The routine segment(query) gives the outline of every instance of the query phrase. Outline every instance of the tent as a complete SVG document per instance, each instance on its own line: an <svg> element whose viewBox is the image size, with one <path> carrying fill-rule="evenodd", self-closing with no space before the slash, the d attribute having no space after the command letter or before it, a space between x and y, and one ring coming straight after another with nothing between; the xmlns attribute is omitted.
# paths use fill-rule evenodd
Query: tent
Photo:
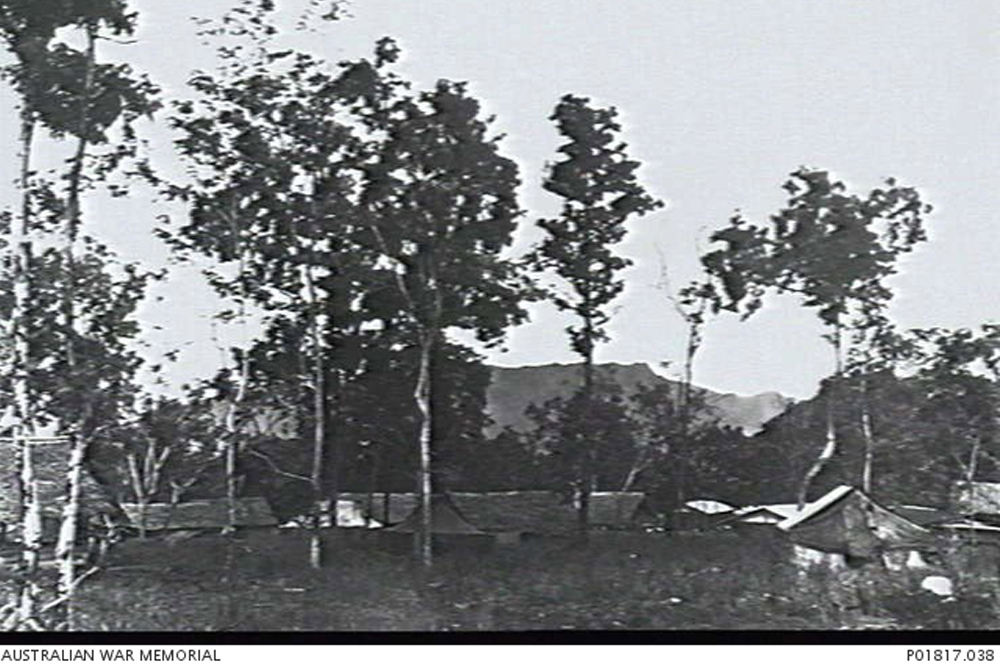
<svg viewBox="0 0 1000 667"><path fill-rule="evenodd" d="M805 506L801 511L777 524L778 528L787 533L794 543L828 553L837 553L856 558L871 559L883 551L926 548L934 545L933 533L927 529L877 503L861 491L849 486L839 486L815 501Z"/></svg>
<svg viewBox="0 0 1000 667"><path fill-rule="evenodd" d="M555 491L529 491L479 492L450 492L445 495L451 507L445 513L455 510L467 522L483 532L494 534L574 535L578 528L577 509L567 496ZM371 493L339 493L340 502L349 502L358 509L363 520L366 516L378 523L372 526L401 524L419 511L417 495L412 493ZM597 492L591 495L590 516L591 526L622 529L632 527L637 520L645 493Z"/></svg>
<svg viewBox="0 0 1000 667"><path fill-rule="evenodd" d="M760 525L775 525L797 513L797 505L785 503L783 504L759 505L749 505L738 509L733 512L733 521L743 524Z"/></svg>
<svg viewBox="0 0 1000 667"><path fill-rule="evenodd" d="M593 492L590 498L589 517L590 525L616 529L625 529L633 527L636 523L641 505L645 498L645 494L641 492Z"/></svg>
<svg viewBox="0 0 1000 667"><path fill-rule="evenodd" d="M490 534L475 526L466 519L452 501L446 494L439 494L431 496L431 504L432 534L439 535L455 536L457 535L468 536L474 535L485 536ZM407 533L412 534L420 531L422 523L422 517L420 505L418 504L404 521L382 530L392 533Z"/></svg>
<svg viewBox="0 0 1000 667"><path fill-rule="evenodd" d="M732 518L735 508L724 502L711 499L696 499L686 501L682 507L672 513L671 520L671 525L674 530L684 531L689 530L701 530L715 528L723 525Z"/></svg>
<svg viewBox="0 0 1000 667"><path fill-rule="evenodd" d="M150 503L146 506L144 518L140 505L132 503L123 503L122 507L132 526L137 527L144 521L146 530L153 531L163 530L220 529L226 527L229 521L229 506L226 498L176 503ZM266 500L261 497L242 497L236 499L236 526L241 527L268 527L275 526L279 523Z"/></svg>

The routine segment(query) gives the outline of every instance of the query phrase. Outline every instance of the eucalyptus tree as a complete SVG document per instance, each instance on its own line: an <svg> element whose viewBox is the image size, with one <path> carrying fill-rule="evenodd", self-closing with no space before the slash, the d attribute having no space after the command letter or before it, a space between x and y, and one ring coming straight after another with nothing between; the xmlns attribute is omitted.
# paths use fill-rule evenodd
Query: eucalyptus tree
<svg viewBox="0 0 1000 667"><path fill-rule="evenodd" d="M798 295L806 307L815 308L827 331L824 336L834 349L835 367L830 389L837 390L844 373L845 330L857 332L871 327L883 315L893 295L886 282L896 271L897 259L926 239L923 221L930 208L915 188L898 185L893 178L864 196L848 193L844 183L832 180L826 171L801 168L783 185L790 195L787 205L770 218L769 224L755 226L738 213L731 220L729 226L714 233L711 239L724 245L702 257L704 266L717 282L727 301L724 307L748 317L760 308L768 291ZM833 393L828 392L826 441L817 459L805 474L797 498L802 505L812 483L837 450L837 433L833 412Z"/></svg>
<svg viewBox="0 0 1000 667"><path fill-rule="evenodd" d="M548 289L548 296L558 309L572 313L580 323L567 328L571 349L583 359L582 391L584 404L589 400L594 388L594 355L597 344L608 340L606 326L610 319L610 305L625 287L619 273L631 264L630 260L615 254L613 246L624 239L628 219L648 213L662 206L662 202L650 196L638 181L636 173L641 164L627 157L627 145L616 137L621 130L616 108L594 108L588 98L566 95L559 102L550 118L568 141L558 149L564 158L550 166L542 187L564 200L560 217L539 220L537 224L547 235L529 256L536 270L552 272L562 284ZM579 480L579 528L582 535L587 535L589 520L589 500L594 472L590 452L593 446L582 432L575 444L582 452Z"/></svg>
<svg viewBox="0 0 1000 667"><path fill-rule="evenodd" d="M208 32L220 38L243 32L251 42L218 48L221 64L218 74L199 72L189 81L199 97L175 103L171 124L181 135L176 145L190 167L188 185L171 185L168 191L190 203L190 221L163 234L178 252L202 254L217 264L205 271L216 290L236 305L227 315L246 323L249 307L260 308L268 322L263 343L252 346L247 340L238 352L238 367L228 410L230 479L234 479L242 408L249 394L262 392L251 382L279 382L288 388L297 413L305 401L311 406L299 424L311 428L312 458L310 478L314 505L310 563L318 568L323 560L320 527L336 497L336 472L326 474L331 457L332 421L341 387L359 368L357 359L343 353L368 320L372 294L369 288L378 251L357 240L362 223L357 193L363 180L364 142L359 135L360 121L344 97L343 68L332 67L306 53L276 48L269 15L274 6L251 8L246 2L228 16L229 22ZM297 342L289 350L296 358L295 363L251 368L252 358L263 363L289 336Z"/></svg>
<svg viewBox="0 0 1000 667"><path fill-rule="evenodd" d="M361 197L367 244L377 249L386 268L381 278L394 288L398 307L406 317L395 325L419 357L413 399L420 416L418 443L422 527L415 545L424 564L431 564L431 522L432 458L437 428L434 409L438 392L436 364L450 328L473 331L477 339L487 345L499 343L507 327L526 318L521 302L526 292L516 264L504 257L521 213L517 203L518 176L516 163L500 154L499 138L491 133L491 120L482 118L479 102L469 95L466 84L441 81L431 90L412 94L407 83L387 68L398 58L398 48L391 39L380 40L374 61L359 61L344 71L339 86L365 124L367 156Z"/></svg>
<svg viewBox="0 0 1000 667"><path fill-rule="evenodd" d="M23 533L26 575L18 617L21 622L36 623L38 587L33 582L40 544L38 512L30 437L37 422L46 418L38 402L45 401L44 389L35 383L33 369L62 368L55 389L62 397L49 402L62 429L74 433L74 444L69 462L68 494L57 552L61 571L59 593L68 611L74 586L73 557L81 469L94 424L94 403L109 386L93 380L94 354L117 356L121 350L102 349L103 344L117 345L115 327L96 332L92 317L77 325L74 314L90 296L77 294L80 281L99 277L115 283L103 266L111 259L104 247L88 241L82 262L74 257L81 220L81 194L89 184L107 179L125 157L135 157L137 142L132 123L138 116L152 112L154 88L147 80L134 76L129 66L97 63L96 42L101 38L132 34L135 18L122 0L98 0L86 3L7 0L0 2L0 32L15 61L2 72L19 96L21 133L20 214L8 229L8 259L13 300L7 321L13 349L11 376L15 423L14 433L22 455ZM39 176L33 160L33 148L39 126L56 139L72 137L78 140L67 171L59 176L66 184L62 194L53 181ZM40 291L57 291L61 317L44 332L29 330ZM57 39L67 30L82 33L86 46L80 51ZM99 143L111 146L96 163L85 165L89 145ZM115 386L124 367L111 364L102 379ZM65 233L58 259L50 250L61 245L48 237L59 228ZM118 141L108 142L107 130L121 120ZM56 333L59 339L44 347L47 333ZM133 270L119 285L137 276Z"/></svg>

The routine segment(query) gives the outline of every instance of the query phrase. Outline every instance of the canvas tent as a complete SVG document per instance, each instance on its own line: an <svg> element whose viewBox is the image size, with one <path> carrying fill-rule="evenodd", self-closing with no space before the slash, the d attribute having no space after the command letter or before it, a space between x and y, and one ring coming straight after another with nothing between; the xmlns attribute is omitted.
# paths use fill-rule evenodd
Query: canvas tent
<svg viewBox="0 0 1000 667"><path fill-rule="evenodd" d="M797 513L797 506L793 503L750 505L736 509L732 514L734 522L753 525L768 525L773 526Z"/></svg>
<svg viewBox="0 0 1000 667"><path fill-rule="evenodd" d="M362 519L368 518L372 528L397 524L408 518L418 504L417 495L413 493L381 492L366 493L352 492L340 492L338 496L338 509L341 503L351 503L361 514Z"/></svg>
<svg viewBox="0 0 1000 667"><path fill-rule="evenodd" d="M861 491L849 486L839 486L815 501L805 506L801 511L777 524L778 528L787 533L793 543L828 553L835 553L857 558L870 559L884 551L925 548L933 545L933 535L929 530L875 502Z"/></svg>
<svg viewBox="0 0 1000 667"><path fill-rule="evenodd" d="M693 499L685 502L683 506L671 515L671 524L674 530L699 530L713 528L722 525L732 518L735 508L724 502L711 499Z"/></svg>
<svg viewBox="0 0 1000 667"><path fill-rule="evenodd" d="M933 507L911 504L890 505L890 509L894 512L925 528L931 528L962 519L961 515L956 512Z"/></svg>
<svg viewBox="0 0 1000 667"><path fill-rule="evenodd" d="M698 499L685 502L684 507L688 509L708 515L719 515L733 512L736 508L726 503L721 501L709 499Z"/></svg>
<svg viewBox="0 0 1000 667"><path fill-rule="evenodd" d="M563 494L551 491L510 491L506 492L452 492L445 494L451 504L468 522L487 533L502 534L571 535L577 531L577 510L572 501ZM339 502L349 502L364 517L369 517L373 527L398 524L408 520L418 508L418 497L412 493L375 493L371 494L347 492L339 494ZM642 492L599 492L591 495L590 519L592 526L621 529L632 527L645 497Z"/></svg>
<svg viewBox="0 0 1000 667"><path fill-rule="evenodd" d="M590 525L598 527L617 529L626 529L634 526L641 506L646 495L641 492L593 492L590 497L589 515Z"/></svg>
<svg viewBox="0 0 1000 667"><path fill-rule="evenodd" d="M149 503L145 508L145 516L141 505L133 503L123 503L122 507L132 526L138 528L144 521L146 531L207 529L221 529L229 524L229 504L225 498L218 499L200 500L173 504L167 503ZM236 499L236 526L243 528L276 526L278 521L266 500L261 497L243 497Z"/></svg>
<svg viewBox="0 0 1000 667"><path fill-rule="evenodd" d="M460 535L465 536L479 535L484 536L489 534L469 522L446 494L438 494L431 497L431 530L433 535L452 536ZM421 531L422 521L421 509L418 505L405 520L384 530L390 533L415 533Z"/></svg>
<svg viewBox="0 0 1000 667"><path fill-rule="evenodd" d="M382 523L376 519L367 516L364 501L351 499L346 499L341 497L337 499L336 521L336 525L340 527L353 528L378 528L382 527Z"/></svg>
<svg viewBox="0 0 1000 667"><path fill-rule="evenodd" d="M563 495L549 491L512 491L514 492L454 493L450 495L455 504L469 520L482 529L495 534L509 534L562 535L571 534L576 530L577 512L571 501Z"/></svg>

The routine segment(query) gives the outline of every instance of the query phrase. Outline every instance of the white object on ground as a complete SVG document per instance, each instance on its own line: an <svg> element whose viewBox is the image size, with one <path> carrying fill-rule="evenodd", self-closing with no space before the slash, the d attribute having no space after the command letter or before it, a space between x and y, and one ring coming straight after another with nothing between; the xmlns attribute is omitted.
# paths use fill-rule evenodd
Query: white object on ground
<svg viewBox="0 0 1000 667"><path fill-rule="evenodd" d="M929 591L941 597L953 597L954 589L952 581L946 577L937 575L933 575L923 579L920 585L921 589Z"/></svg>

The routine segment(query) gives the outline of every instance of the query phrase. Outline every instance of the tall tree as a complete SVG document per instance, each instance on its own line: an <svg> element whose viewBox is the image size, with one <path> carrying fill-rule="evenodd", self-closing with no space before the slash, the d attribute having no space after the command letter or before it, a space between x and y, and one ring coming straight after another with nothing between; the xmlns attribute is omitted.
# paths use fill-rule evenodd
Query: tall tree
<svg viewBox="0 0 1000 667"><path fill-rule="evenodd" d="M835 368L828 397L826 440L820 454L804 476L798 494L799 503L804 504L811 485L837 450L837 431L834 415L834 401L844 373L844 331L854 323L866 328L874 315L883 313L893 294L885 282L896 270L896 259L925 239L923 216L931 210L915 188L900 186L892 179L864 196L849 194L844 183L831 180L829 172L801 168L783 185L790 195L787 205L771 217L769 226L749 224L739 213L731 219L729 227L713 233L712 240L725 245L703 256L704 266L719 283L728 300L727 308L742 312L746 318L761 306L764 294L770 290L798 295L805 306L816 308L834 352Z"/></svg>
<svg viewBox="0 0 1000 667"><path fill-rule="evenodd" d="M27 326L35 299L33 273L37 270L49 272L45 280L53 279L51 258L41 260L40 267L33 256L41 233L52 230L49 221L56 221L66 229L59 285L62 319L54 330L61 338L61 354L47 347L47 356L68 361L69 367L62 390L76 384L86 387L75 407L85 407L99 386L83 384L75 374L78 332L73 319L76 297L75 281L93 270L93 262L107 258L103 250L89 256L90 266L74 267L73 249L80 220L80 198L84 187L87 144L106 142L105 131L120 118L126 119L123 141L106 154L103 164L95 165L91 177L96 181L108 177L123 157L135 154L135 137L130 124L138 115L152 111L149 95L154 89L147 81L134 78L129 67L97 64L95 43L100 34L120 35L132 32L135 19L121 0L102 0L86 3L7 1L0 3L0 31L16 61L3 71L20 96L21 136L21 216L10 230L11 267L14 299L9 319L14 350L13 389L16 421L15 432L23 459L24 531L26 581L20 609L21 621L34 622L36 587L32 582L38 559L39 538L30 436L38 411L39 388L31 386L30 358L40 353L31 346L32 333ZM70 460L65 518L57 550L61 565L60 592L68 610L73 588L73 558L80 473L89 440L78 410L56 414L63 429L77 432ZM67 174L63 176L68 185L65 197L55 196L52 184L38 178L32 164L32 148L39 126L49 131L53 137L75 136L79 140ZM76 29L84 34L87 46L83 52L55 41L57 30Z"/></svg>
<svg viewBox="0 0 1000 667"><path fill-rule="evenodd" d="M357 130L361 124L342 85L344 72L302 52L279 49L273 41L276 31L269 21L274 4L245 3L229 15L229 22L209 31L219 38L248 34L250 43L219 47L222 68L218 74L198 73L191 81L200 99L177 102L171 124L183 134L177 145L192 166L192 184L171 187L171 192L192 202L190 221L167 236L177 250L205 255L223 265L236 265L235 274L225 268L208 270L215 289L235 300L240 320L251 305L262 310L269 323L264 332L265 343L251 351L249 343L241 350L231 417L234 443L239 437L238 405L259 389L250 383L279 381L291 391L285 396L300 414L300 429L311 431L312 462L310 475L314 502L310 563L319 568L323 559L321 526L329 516L329 506L336 501L336 451L329 446L337 440L331 427L343 385L360 367L351 342L369 319L383 317L368 305L379 298L368 290L378 250L360 241L358 230L364 228L357 193L364 176L360 163L367 157ZM266 364L283 341L291 342L294 364ZM252 358L267 365L263 373L250 367Z"/></svg>
<svg viewBox="0 0 1000 667"><path fill-rule="evenodd" d="M549 290L550 299L560 309L572 313L581 323L568 327L571 349L583 358L582 401L588 402L594 391L594 356L596 345L608 339L605 327L610 319L609 306L625 287L619 273L631 264L630 260L615 254L613 248L626 234L626 223L630 218L643 215L663 205L648 194L635 175L641 163L628 158L626 145L616 138L621 129L615 108L594 108L587 98L565 95L550 118L568 142L558 149L565 158L551 165L542 187L565 200L559 218L539 220L537 224L546 232L546 237L531 254L536 270L553 272L566 286ZM580 534L586 537L589 521L589 500L593 477L592 444L582 432L576 444L583 456L578 481Z"/></svg>
<svg viewBox="0 0 1000 667"><path fill-rule="evenodd" d="M691 281L676 293L672 291L666 264L661 261L661 279L657 285L665 294L671 305L688 327L684 351L684 362L680 385L675 397L667 397L675 404L676 420L680 428L672 448L674 454L671 458L673 468L674 488L678 505L683 504L687 494L686 481L688 476L685 471L690 453L689 442L694 419L702 406L694 380L694 361L704 342L704 327L710 315L717 314L723 304L715 284L709 277L703 276Z"/></svg>
<svg viewBox="0 0 1000 667"><path fill-rule="evenodd" d="M448 328L472 330L481 342L492 345L501 339L507 326L526 317L520 305L524 294L516 265L501 255L511 242L519 212L515 190L519 184L516 164L499 153L498 138L490 135L490 121L480 118L480 104L468 94L466 84L441 81L434 89L415 95L406 92L406 85L384 68L398 58L398 49L390 39L379 42L375 63L364 61L347 70L341 80L344 91L351 91L366 121L372 146L362 198L371 243L392 266L385 276L391 280L406 316L407 345L418 351L417 376L413 396L420 418L418 443L422 530L418 533L416 547L424 564L431 565L431 526L432 460L436 431L434 409L438 392L436 362Z"/></svg>

